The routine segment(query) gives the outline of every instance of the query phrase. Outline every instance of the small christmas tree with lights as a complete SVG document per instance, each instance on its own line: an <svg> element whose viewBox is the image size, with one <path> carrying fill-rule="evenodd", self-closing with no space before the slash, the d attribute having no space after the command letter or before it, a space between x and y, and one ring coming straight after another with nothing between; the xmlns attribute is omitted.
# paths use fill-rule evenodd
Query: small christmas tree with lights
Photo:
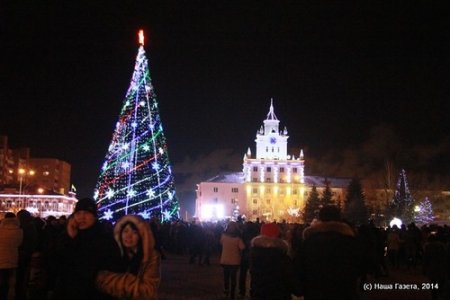
<svg viewBox="0 0 450 300"><path fill-rule="evenodd" d="M120 217L127 214L138 214L147 219L151 217L157 217L162 221L179 218L179 206L175 192L174 179L171 168L166 141L158 109L157 99L151 81L148 63L145 53L143 33L142 29L139 33L140 44L133 74L106 156L96 187L94 197L99 207L100 217L107 220L111 219L116 220Z"/></svg>
<svg viewBox="0 0 450 300"><path fill-rule="evenodd" d="M411 194L409 189L405 169L401 169L397 183L396 189L393 200L392 200L390 209L393 217L400 218L404 224L410 224L413 220L413 206L414 200Z"/></svg>
<svg viewBox="0 0 450 300"><path fill-rule="evenodd" d="M432 204L428 197L424 197L426 198L421 202L419 204L415 210L415 222L418 224L427 224L431 223L434 219L433 213Z"/></svg>

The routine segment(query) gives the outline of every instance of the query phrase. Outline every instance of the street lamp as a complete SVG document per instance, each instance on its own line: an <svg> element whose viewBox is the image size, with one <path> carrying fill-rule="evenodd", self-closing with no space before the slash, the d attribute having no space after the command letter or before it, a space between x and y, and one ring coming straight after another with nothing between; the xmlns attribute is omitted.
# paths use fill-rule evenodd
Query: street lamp
<svg viewBox="0 0 450 300"><path fill-rule="evenodd" d="M17 171L17 173L19 181L19 201L19 206L23 206L25 208L27 205L24 203L22 203L22 196L24 188L23 184L24 182L24 178L27 176L33 176L35 175L35 171L31 169L19 168ZM13 170L9 170L10 175L11 174L15 172Z"/></svg>
<svg viewBox="0 0 450 300"><path fill-rule="evenodd" d="M35 171L33 170L27 170L23 168L19 168L18 170L19 178L19 195L22 195L22 191L23 181L24 177L28 175L29 176L33 176L35 175Z"/></svg>

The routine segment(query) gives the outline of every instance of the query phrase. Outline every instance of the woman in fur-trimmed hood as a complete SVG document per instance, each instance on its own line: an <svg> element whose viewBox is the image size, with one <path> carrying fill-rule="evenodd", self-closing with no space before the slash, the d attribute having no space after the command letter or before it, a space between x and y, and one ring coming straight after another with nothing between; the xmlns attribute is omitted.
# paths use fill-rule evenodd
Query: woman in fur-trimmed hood
<svg viewBox="0 0 450 300"><path fill-rule="evenodd" d="M130 215L126 215L117 222L114 228L114 237L120 248L123 259L127 267L126 273L118 273L107 271L100 271L97 277L97 287L102 291L118 299L131 299L135 300L142 299L157 299L157 292L160 282L160 257L158 251L154 248L155 241L149 225L145 220L138 216Z"/></svg>

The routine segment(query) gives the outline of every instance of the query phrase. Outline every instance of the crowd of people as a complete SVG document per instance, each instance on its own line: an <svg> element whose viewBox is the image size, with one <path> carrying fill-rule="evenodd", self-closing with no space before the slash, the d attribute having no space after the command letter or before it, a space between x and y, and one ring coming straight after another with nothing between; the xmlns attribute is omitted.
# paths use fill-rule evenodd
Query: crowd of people
<svg viewBox="0 0 450 300"><path fill-rule="evenodd" d="M309 224L295 224L241 220L214 222L188 222L181 220L159 223L157 219L146 220L134 215L125 215L114 224L98 220L96 203L91 199L87 198L78 201L71 217L49 217L45 220L31 216L26 210L6 214L0 222L0 299L34 300L71 299L157 299L158 290L161 280L160 269L162 260L166 259L166 253L188 255L189 263L205 266L211 265L211 256L218 256L223 270L223 296L232 299L248 297L252 299L290 299L295 296L311 299L331 299L337 296L344 299L358 299L361 285L370 277L388 276L390 271L397 269L421 269L424 275L439 288L431 290L433 299L447 297L450 274L450 227L433 225L418 227L413 223L407 226L384 228L376 226L372 223L356 226L340 218L340 210L335 206L325 206L319 211L318 219Z"/></svg>

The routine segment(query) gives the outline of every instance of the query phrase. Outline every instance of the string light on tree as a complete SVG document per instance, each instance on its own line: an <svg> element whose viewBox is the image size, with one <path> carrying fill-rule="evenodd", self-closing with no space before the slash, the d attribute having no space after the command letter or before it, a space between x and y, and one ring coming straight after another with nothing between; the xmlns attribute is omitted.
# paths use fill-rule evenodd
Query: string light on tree
<svg viewBox="0 0 450 300"><path fill-rule="evenodd" d="M138 214L147 219L155 215L163 221L179 217L179 206L175 191L174 180L171 170L166 141L158 109L157 98L151 81L148 63L144 48L144 31L139 30L139 49L131 81L108 149L94 193L102 218L116 220L126 214Z"/></svg>
<svg viewBox="0 0 450 300"><path fill-rule="evenodd" d="M418 224L427 224L432 223L434 219L432 206L431 202L428 197L424 197L426 198L416 206L414 210L415 214L415 222Z"/></svg>

